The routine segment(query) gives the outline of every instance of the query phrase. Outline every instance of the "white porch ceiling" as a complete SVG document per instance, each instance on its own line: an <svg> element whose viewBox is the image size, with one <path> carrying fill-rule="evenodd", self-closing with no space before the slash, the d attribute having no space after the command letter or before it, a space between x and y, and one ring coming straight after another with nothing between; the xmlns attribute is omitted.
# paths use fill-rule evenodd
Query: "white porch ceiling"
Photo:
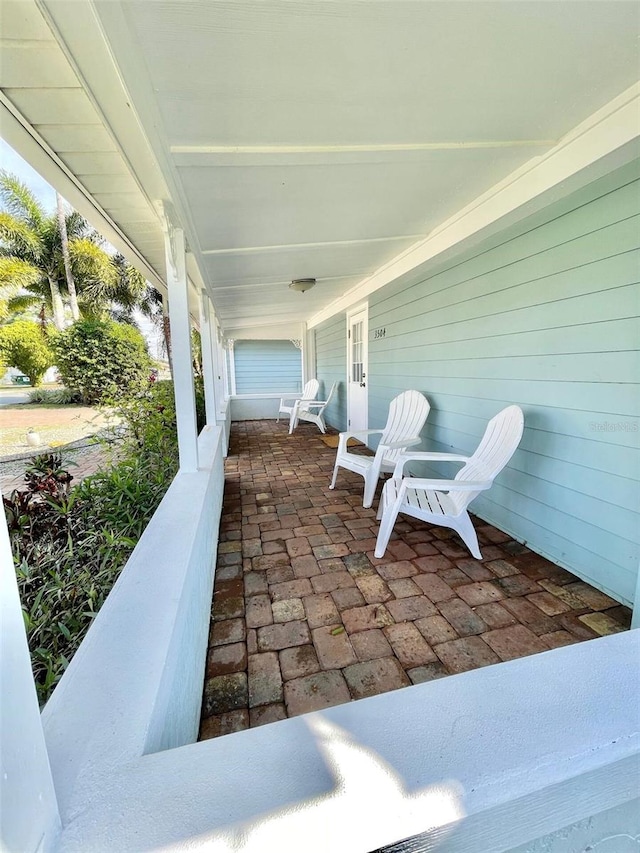
<svg viewBox="0 0 640 853"><path fill-rule="evenodd" d="M631 2L406 2L399 0L360 2L230 2L171 0L60 0L40 2L3 0L0 84L5 99L53 152L126 239L162 278L163 252L157 202L170 200L187 232L189 246L225 329L304 321L362 282L523 164L549 151L567 132L633 84L639 77L639 5ZM287 284L297 277L316 277L317 286L303 295L289 291Z"/></svg>

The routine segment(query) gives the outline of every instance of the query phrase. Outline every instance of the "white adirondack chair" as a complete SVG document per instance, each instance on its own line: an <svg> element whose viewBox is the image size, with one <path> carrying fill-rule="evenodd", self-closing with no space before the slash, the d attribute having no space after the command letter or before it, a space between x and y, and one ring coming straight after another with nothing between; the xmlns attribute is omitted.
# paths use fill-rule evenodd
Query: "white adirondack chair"
<svg viewBox="0 0 640 853"><path fill-rule="evenodd" d="M299 421L307 421L316 424L322 433L325 434L326 428L323 414L325 409L329 405L336 390L338 382L334 382L332 385L326 400L320 401L303 399L295 402L291 418L291 425L290 434L295 429Z"/></svg>
<svg viewBox="0 0 640 853"><path fill-rule="evenodd" d="M403 453L397 463L393 476L384 485L377 516L381 520L374 556L383 557L399 512L433 524L451 528L457 532L477 560L482 558L474 528L466 508L480 492L489 489L498 473L503 469L515 451L521 439L524 425L523 413L518 406L513 405L504 409L490 420L478 448L471 457L446 453L412 452ZM403 477L403 469L406 462L417 461L457 461L466 463L458 472L453 480Z"/></svg>
<svg viewBox="0 0 640 853"><path fill-rule="evenodd" d="M293 430L292 422L293 424L294 411L297 403L301 401L313 400L317 395L319 387L319 381L316 379L311 379L305 385L301 394L294 397L283 397L280 401L277 420L279 422L281 413L287 415L290 423L289 430L290 435Z"/></svg>
<svg viewBox="0 0 640 853"><path fill-rule="evenodd" d="M345 468L363 476L365 481L363 500L363 507L371 507L378 479L384 473L392 472L399 457L403 450L420 443L420 432L428 416L430 405L427 399L417 390L410 390L402 393L391 401L386 426L382 429L374 429L340 433L339 442L330 489L334 489L339 467ZM380 442L373 457L355 454L348 451L348 438L362 439L381 432Z"/></svg>

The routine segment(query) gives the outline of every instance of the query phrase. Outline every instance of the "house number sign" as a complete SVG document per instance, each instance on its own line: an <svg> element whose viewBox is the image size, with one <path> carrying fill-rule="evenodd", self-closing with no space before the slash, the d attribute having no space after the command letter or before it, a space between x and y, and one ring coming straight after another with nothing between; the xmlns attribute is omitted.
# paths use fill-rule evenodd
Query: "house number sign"
<svg viewBox="0 0 640 853"><path fill-rule="evenodd" d="M374 336L373 334L374 339L377 339L384 338L386 334L386 328L382 327L384 328L379 328L374 330Z"/></svg>

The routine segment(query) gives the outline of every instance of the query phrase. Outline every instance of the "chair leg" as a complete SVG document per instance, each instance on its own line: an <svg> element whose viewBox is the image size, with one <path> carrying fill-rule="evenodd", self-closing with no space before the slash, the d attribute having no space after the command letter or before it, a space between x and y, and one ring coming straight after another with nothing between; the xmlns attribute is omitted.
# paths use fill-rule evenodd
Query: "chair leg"
<svg viewBox="0 0 640 853"><path fill-rule="evenodd" d="M337 458L336 461L334 465L333 473L331 483L329 487L332 491L335 488L338 471L339 467L340 467Z"/></svg>
<svg viewBox="0 0 640 853"><path fill-rule="evenodd" d="M450 526L458 533L469 550L475 559L482 560L482 555L479 546L477 536L469 515L465 512L463 515L456 519Z"/></svg>
<svg viewBox="0 0 640 853"><path fill-rule="evenodd" d="M318 426L322 434L326 434L326 428L323 417L319 416Z"/></svg>
<svg viewBox="0 0 640 853"><path fill-rule="evenodd" d="M376 487L379 479L375 471L370 469L365 475L365 482L363 498L363 508L371 508L375 494Z"/></svg>
<svg viewBox="0 0 640 853"><path fill-rule="evenodd" d="M386 551L391 534L397 518L398 512L394 504L387 501L384 494L381 497L381 504L384 505L374 553L376 558L382 558Z"/></svg>
<svg viewBox="0 0 640 853"><path fill-rule="evenodd" d="M297 425L298 420L297 416L295 412L292 412L291 417L290 415L289 431L289 435L291 435L295 429Z"/></svg>

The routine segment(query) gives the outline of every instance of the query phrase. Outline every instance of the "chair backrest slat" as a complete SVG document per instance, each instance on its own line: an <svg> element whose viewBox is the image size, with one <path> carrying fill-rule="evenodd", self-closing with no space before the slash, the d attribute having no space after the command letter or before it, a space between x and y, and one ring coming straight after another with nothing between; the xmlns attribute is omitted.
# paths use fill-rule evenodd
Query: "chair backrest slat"
<svg viewBox="0 0 640 853"><path fill-rule="evenodd" d="M331 401L339 382L334 382L331 387L330 391L323 405L316 408L310 409L311 414L315 416L314 419L322 414ZM304 405L300 405L299 413L302 420L304 415L309 414L309 409L305 409ZM306 399L312 400L315 398L303 398Z"/></svg>
<svg viewBox="0 0 640 853"><path fill-rule="evenodd" d="M463 481L475 480L492 481L507 464L518 446L523 433L524 417L521 409L514 405L506 408L493 417L489 422L478 447L467 463L458 472L455 479ZM449 496L458 511L462 511L478 493L474 492L451 492Z"/></svg>
<svg viewBox="0 0 640 853"><path fill-rule="evenodd" d="M310 379L305 385L301 395L301 399L308 400L314 400L318 392L319 386L319 381L316 379Z"/></svg>
<svg viewBox="0 0 640 853"><path fill-rule="evenodd" d="M427 418L430 408L429 402L419 391L411 390L402 393L390 402L388 418L381 439L381 443L400 441L405 438L418 437ZM390 451L385 454L385 460L389 462L394 461L403 450L399 449Z"/></svg>

